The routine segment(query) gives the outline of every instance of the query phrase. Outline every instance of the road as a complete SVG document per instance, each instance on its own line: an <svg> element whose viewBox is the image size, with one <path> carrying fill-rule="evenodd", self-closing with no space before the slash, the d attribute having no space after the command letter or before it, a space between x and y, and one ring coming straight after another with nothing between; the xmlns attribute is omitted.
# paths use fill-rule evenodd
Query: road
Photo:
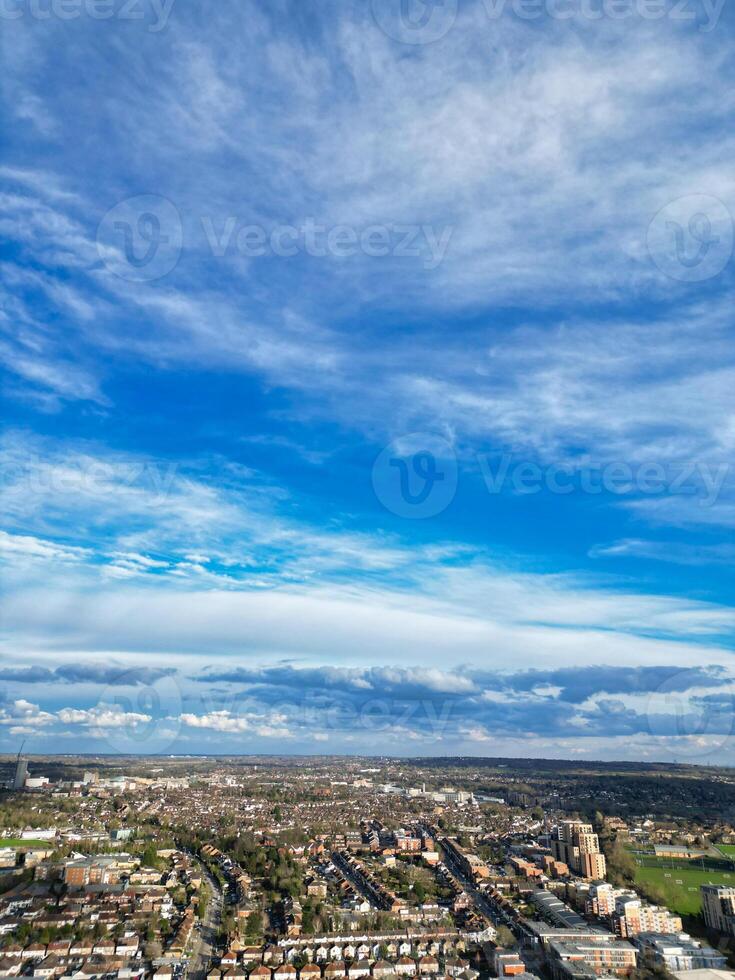
<svg viewBox="0 0 735 980"><path fill-rule="evenodd" d="M222 919L223 895L221 887L202 862L194 854L189 854L190 859L199 864L203 877L210 889L210 897L204 919L195 926L194 936L189 957L184 975L187 980L205 980L213 955L217 935L219 931Z"/></svg>
<svg viewBox="0 0 735 980"><path fill-rule="evenodd" d="M505 915L487 896L483 894L463 872L448 849L442 847L442 854L444 862L450 871L471 898L477 910L495 925L507 924Z"/></svg>
<svg viewBox="0 0 735 980"><path fill-rule="evenodd" d="M523 921L519 923L513 919L488 896L479 891L472 881L467 878L452 857L451 853L446 849L442 847L442 854L446 865L468 894L473 901L477 910L490 919L495 926L506 925L514 934L518 942L518 952L526 967L527 972L540 976L545 976L543 951L531 938L528 931L523 928Z"/></svg>
<svg viewBox="0 0 735 980"><path fill-rule="evenodd" d="M331 859L333 863L361 897L370 903L372 909L380 910L382 906L378 904L374 895L362 879L349 864L339 853L335 851L331 854Z"/></svg>

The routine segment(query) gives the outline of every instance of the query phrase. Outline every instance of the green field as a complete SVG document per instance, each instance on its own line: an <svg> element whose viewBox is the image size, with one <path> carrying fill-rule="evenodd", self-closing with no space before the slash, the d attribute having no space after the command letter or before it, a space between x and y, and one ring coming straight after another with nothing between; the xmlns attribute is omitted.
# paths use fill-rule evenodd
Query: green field
<svg viewBox="0 0 735 980"><path fill-rule="evenodd" d="M12 838L0 838L0 848L7 847L13 847L17 848L21 847L53 849L54 845L53 841L31 840Z"/></svg>
<svg viewBox="0 0 735 980"><path fill-rule="evenodd" d="M716 845L718 850L724 855L729 858L735 858L735 845L719 844L721 845Z"/></svg>
<svg viewBox="0 0 735 980"><path fill-rule="evenodd" d="M665 903L673 911L681 915L695 915L701 911L700 885L709 883L735 885L735 871L705 870L691 868L683 869L649 864L636 867L636 882L646 883L656 887L665 897Z"/></svg>

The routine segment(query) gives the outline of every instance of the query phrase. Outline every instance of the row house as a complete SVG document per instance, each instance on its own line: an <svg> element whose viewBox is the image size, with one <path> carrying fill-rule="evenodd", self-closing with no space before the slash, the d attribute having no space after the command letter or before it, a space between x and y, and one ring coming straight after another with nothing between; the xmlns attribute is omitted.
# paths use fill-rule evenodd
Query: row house
<svg viewBox="0 0 735 980"><path fill-rule="evenodd" d="M222 974L222 980L247 980L247 975L245 971L242 967L236 966L230 968Z"/></svg>
<svg viewBox="0 0 735 980"><path fill-rule="evenodd" d="M360 980L367 977L372 977L378 980L393 976L414 977L426 977L437 976L440 971L440 964L437 957L429 955L416 959L406 955L398 958L396 962L381 960L374 962L367 958L360 958L350 962L335 960L329 962L323 967L315 963L308 963L298 970L291 964L282 964L272 969L263 964L256 966L249 974L250 980L319 980L323 977L327 980ZM233 968L222 974L218 971L211 971L207 980L241 980L240 974ZM466 971L468 963L456 960L453 970L447 974L451 977L460 977Z"/></svg>

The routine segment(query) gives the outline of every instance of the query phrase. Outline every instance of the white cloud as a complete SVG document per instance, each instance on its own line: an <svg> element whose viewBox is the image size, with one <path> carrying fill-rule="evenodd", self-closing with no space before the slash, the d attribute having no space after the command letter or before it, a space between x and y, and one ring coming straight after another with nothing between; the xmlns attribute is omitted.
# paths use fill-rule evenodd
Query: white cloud
<svg viewBox="0 0 735 980"><path fill-rule="evenodd" d="M38 559L46 561L78 562L90 557L91 553L90 549L77 546L68 546L45 540L29 535L14 535L0 530L0 555L13 559Z"/></svg>
<svg viewBox="0 0 735 980"><path fill-rule="evenodd" d="M150 723L153 717L145 713L124 711L119 705L110 705L100 704L91 709L65 708L58 711L56 716L63 723L103 729L125 728Z"/></svg>
<svg viewBox="0 0 735 980"><path fill-rule="evenodd" d="M19 699L6 704L0 704L0 725L8 725L23 728L37 729L49 725L55 720L53 714L40 709L39 705L31 703L24 699Z"/></svg>
<svg viewBox="0 0 735 980"><path fill-rule="evenodd" d="M267 716L258 716L250 714L235 715L226 710L219 710L200 716L190 713L182 714L180 720L190 728L205 729L222 733L237 734L245 733L263 738L289 738L293 735L288 728L282 725L270 723L270 721L278 721L277 717L269 720Z"/></svg>
<svg viewBox="0 0 735 980"><path fill-rule="evenodd" d="M732 626L731 610L664 597L585 593L529 579L526 586L491 575L485 581L488 596L495 590L498 598L483 613L460 601L357 587L341 590L335 587L247 591L144 589L128 588L96 590L93 594L50 587L17 592L4 624L15 651L85 650L88 655L103 650L198 657L205 648L211 656L237 656L253 663L272 656L302 657L313 663L384 664L387 650L405 666L445 668L468 662L502 670L510 661L530 667L589 664L593 650L595 662L629 664L695 664L724 662L729 654L715 643L693 643L693 635L719 634ZM117 624L111 635L109 622Z"/></svg>

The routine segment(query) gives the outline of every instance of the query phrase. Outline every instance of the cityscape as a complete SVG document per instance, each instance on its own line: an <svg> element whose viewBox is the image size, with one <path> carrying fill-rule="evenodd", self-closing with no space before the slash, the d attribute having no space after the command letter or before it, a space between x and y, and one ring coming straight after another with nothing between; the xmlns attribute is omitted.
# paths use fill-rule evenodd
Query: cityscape
<svg viewBox="0 0 735 980"><path fill-rule="evenodd" d="M735 980L735 0L0 0L0 980Z"/></svg>
<svg viewBox="0 0 735 980"><path fill-rule="evenodd" d="M18 757L4 762L5 787L0 798L0 976L76 980L325 980L521 977L527 980L673 980L732 980L735 974L735 774L729 769L501 760L392 760L387 758L273 757Z"/></svg>

